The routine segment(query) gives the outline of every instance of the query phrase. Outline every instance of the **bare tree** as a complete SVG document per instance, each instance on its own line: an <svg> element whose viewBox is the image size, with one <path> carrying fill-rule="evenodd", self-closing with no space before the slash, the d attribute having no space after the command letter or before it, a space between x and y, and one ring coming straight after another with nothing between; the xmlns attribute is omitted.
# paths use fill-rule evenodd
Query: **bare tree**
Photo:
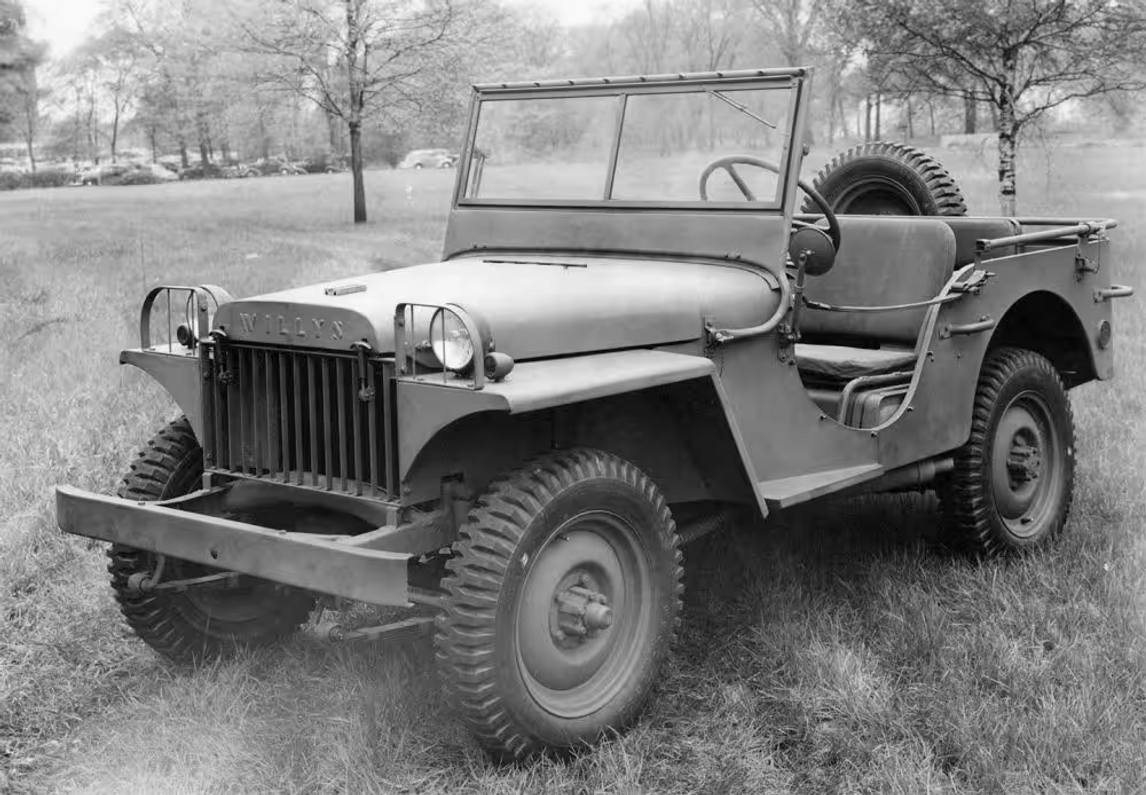
<svg viewBox="0 0 1146 795"><path fill-rule="evenodd" d="M86 43L77 55L80 62L79 68L93 72L97 87L106 99L110 100L111 112L111 128L109 138L111 162L116 161L121 125L127 112L135 100L139 85L140 61L144 51L136 37L112 21L109 28Z"/></svg>
<svg viewBox="0 0 1146 795"><path fill-rule="evenodd" d="M20 131L25 144L31 172L35 173L37 169L37 162L35 152L35 147L40 125L40 111L42 102L47 96L48 91L39 84L34 70L26 70L21 81L16 84L16 92L20 101Z"/></svg>
<svg viewBox="0 0 1146 795"><path fill-rule="evenodd" d="M674 0L671 9L673 14L681 23L677 31L685 58L684 62L675 67L703 71L734 68L744 33L743 3L738 0Z"/></svg>
<svg viewBox="0 0 1146 795"><path fill-rule="evenodd" d="M997 114L1000 206L1004 215L1016 214L1016 156L1020 132L1053 109L1077 99L1146 88L1141 62L1146 49L1146 10L1142 3L1114 0L857 0L848 6L850 25L865 39L869 55L929 93L985 102Z"/></svg>
<svg viewBox="0 0 1146 795"><path fill-rule="evenodd" d="M44 59L45 49L42 45L29 39L25 33L26 20L22 4L16 0L0 0L0 133L7 124L17 123L21 136L25 141L33 172L35 168L34 146L39 118L39 102L42 92L38 85L36 73L37 68Z"/></svg>
<svg viewBox="0 0 1146 795"><path fill-rule="evenodd" d="M350 141L355 223L367 221L361 138L363 121L383 103L420 105L419 81L438 64L434 57L446 51L460 20L450 0L284 0L268 18L265 14L240 24L256 52L268 58L258 77L263 85L286 90L311 101L328 114L336 116L347 125Z"/></svg>
<svg viewBox="0 0 1146 795"><path fill-rule="evenodd" d="M827 20L825 0L752 0L752 4L788 66L804 66L810 63L816 38Z"/></svg>

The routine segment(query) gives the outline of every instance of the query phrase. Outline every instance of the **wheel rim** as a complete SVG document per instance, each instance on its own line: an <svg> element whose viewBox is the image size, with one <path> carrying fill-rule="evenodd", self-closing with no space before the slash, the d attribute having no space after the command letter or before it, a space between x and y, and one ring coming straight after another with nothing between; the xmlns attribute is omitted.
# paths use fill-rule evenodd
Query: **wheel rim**
<svg viewBox="0 0 1146 795"><path fill-rule="evenodd" d="M1043 398L1034 392L1024 392L1013 399L1002 412L995 431L991 455L991 483L997 512L1009 531L1018 538L1032 538L1044 530L1062 496L1062 446L1055 432L1050 410Z"/></svg>
<svg viewBox="0 0 1146 795"><path fill-rule="evenodd" d="M607 511L592 511L577 515L559 527L539 550L522 587L516 625L518 670L532 699L545 710L559 717L574 718L588 715L610 702L623 688L636 670L654 624L651 572L638 531L623 518Z"/></svg>
<svg viewBox="0 0 1146 795"><path fill-rule="evenodd" d="M876 215L923 215L922 209L917 201L897 184L889 180L871 178L854 186L842 194L834 205L837 213Z"/></svg>
<svg viewBox="0 0 1146 795"><path fill-rule="evenodd" d="M234 585L200 586L190 588L178 595L206 622L222 622L233 624L254 621L274 610L282 595L274 584L241 575ZM190 579L220 573L219 569L169 557L164 580Z"/></svg>

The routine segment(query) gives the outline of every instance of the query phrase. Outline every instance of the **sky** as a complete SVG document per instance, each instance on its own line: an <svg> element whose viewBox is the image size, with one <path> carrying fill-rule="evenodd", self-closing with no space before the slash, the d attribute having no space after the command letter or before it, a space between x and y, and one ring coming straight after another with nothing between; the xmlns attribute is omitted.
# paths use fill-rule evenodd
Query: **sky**
<svg viewBox="0 0 1146 795"><path fill-rule="evenodd" d="M29 19L31 37L49 42L52 57L62 57L83 41L100 6L100 0L23 0ZM639 0L505 0L509 6L534 7L544 10L566 25L578 25L611 19L638 5Z"/></svg>

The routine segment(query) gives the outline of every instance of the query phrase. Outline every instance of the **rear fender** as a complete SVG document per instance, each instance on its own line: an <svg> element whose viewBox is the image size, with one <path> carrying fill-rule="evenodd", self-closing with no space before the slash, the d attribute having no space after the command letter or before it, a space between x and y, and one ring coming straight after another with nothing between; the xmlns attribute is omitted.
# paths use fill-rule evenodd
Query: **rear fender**
<svg viewBox="0 0 1146 795"><path fill-rule="evenodd" d="M1096 300L1096 291L1109 287L1110 255L1106 241L1080 241L1077 245L1043 248L992 260L982 266L994 274L979 291L941 308L931 334L925 340L927 354L908 400L908 411L879 432L880 462L890 469L960 447L969 437L978 379L984 361L992 349L1004 346L1022 347L1045 355L1057 368L1069 389L1095 379L1107 379L1113 377L1113 342L1099 343L1102 324L1111 322L1111 302ZM1075 256L1106 265L1095 272L1079 271ZM981 329L980 333L960 333L959 329Z"/></svg>

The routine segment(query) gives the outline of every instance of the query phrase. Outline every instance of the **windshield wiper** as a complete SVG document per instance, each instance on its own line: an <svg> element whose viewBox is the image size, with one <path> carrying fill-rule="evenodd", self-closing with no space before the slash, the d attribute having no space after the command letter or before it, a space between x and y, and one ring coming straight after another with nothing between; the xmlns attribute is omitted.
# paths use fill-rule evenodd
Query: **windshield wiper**
<svg viewBox="0 0 1146 795"><path fill-rule="evenodd" d="M704 86L703 90L722 101L726 103L735 109L772 129L778 129L777 125L763 118L752 111L744 105L735 101L723 93Z"/></svg>

